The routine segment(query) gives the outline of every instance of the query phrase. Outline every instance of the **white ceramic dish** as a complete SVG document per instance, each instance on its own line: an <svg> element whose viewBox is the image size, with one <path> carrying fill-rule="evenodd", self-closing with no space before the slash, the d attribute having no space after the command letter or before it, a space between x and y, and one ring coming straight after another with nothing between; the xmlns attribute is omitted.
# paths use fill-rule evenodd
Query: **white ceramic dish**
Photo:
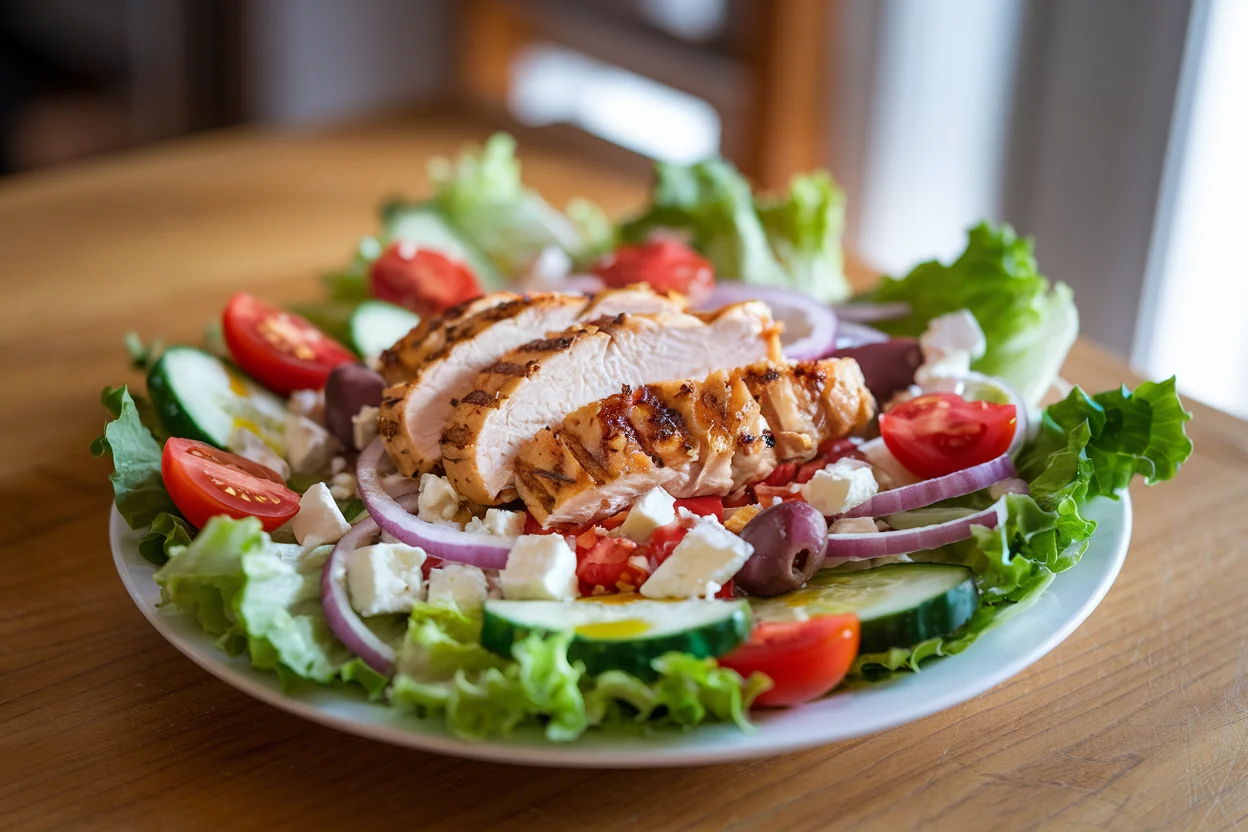
<svg viewBox="0 0 1248 832"><path fill-rule="evenodd" d="M1099 527L1084 558L1076 568L1057 576L1047 593L1031 608L986 634L960 655L930 662L920 674L839 694L798 708L756 714L757 731L745 733L729 725L703 726L691 731L660 731L644 738L589 734L572 744L548 743L538 731L519 732L510 738L470 743L450 735L437 723L417 719L343 689L313 687L294 696L283 694L276 675L251 669L245 657L230 657L217 649L191 616L157 608L160 591L152 579L154 568L137 553L138 535L131 531L114 508L110 523L110 538L117 569L137 606L162 636L193 661L218 678L260 700L323 725L392 744L463 757L519 764L608 768L682 766L730 762L797 751L874 733L917 720L967 701L1025 669L1070 635L1104 597L1124 562L1131 530L1131 503L1126 495L1118 502L1100 499L1088 508Z"/></svg>

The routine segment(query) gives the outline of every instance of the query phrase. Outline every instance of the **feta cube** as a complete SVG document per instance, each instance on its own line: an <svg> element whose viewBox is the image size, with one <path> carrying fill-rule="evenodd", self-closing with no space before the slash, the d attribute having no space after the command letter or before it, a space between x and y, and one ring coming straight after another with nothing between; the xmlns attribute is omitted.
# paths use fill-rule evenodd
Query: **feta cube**
<svg viewBox="0 0 1248 832"><path fill-rule="evenodd" d="M300 389L292 391L287 401L286 406L288 412L307 417L318 423L323 423L325 401L324 390Z"/></svg>
<svg viewBox="0 0 1248 832"><path fill-rule="evenodd" d="M357 450L362 450L378 437L378 423L379 407L364 405L358 413L352 416L353 438L354 445Z"/></svg>
<svg viewBox="0 0 1248 832"><path fill-rule="evenodd" d="M291 473L291 469L287 462L280 456L258 435L253 431L245 427L237 426L231 431L227 444L228 450L258 464L262 465L276 472L284 480L289 480Z"/></svg>
<svg viewBox="0 0 1248 832"><path fill-rule="evenodd" d="M352 607L361 615L368 616L392 613L408 613L422 598L424 586L422 567L427 554L420 548L398 544L380 543L352 550L346 557L346 577Z"/></svg>
<svg viewBox="0 0 1248 832"><path fill-rule="evenodd" d="M880 532L874 520L866 517L860 518L839 518L832 523L829 529L829 534L872 534Z"/></svg>
<svg viewBox="0 0 1248 832"><path fill-rule="evenodd" d="M448 525L457 525L456 517L462 498L446 478L432 474L423 474L420 479L420 491L418 499L418 517L427 522Z"/></svg>
<svg viewBox="0 0 1248 832"><path fill-rule="evenodd" d="M966 308L932 319L919 339L925 362L916 372L916 380L920 384L931 378L963 375L969 371L972 361L982 356L986 350L986 338L975 317Z"/></svg>
<svg viewBox="0 0 1248 832"><path fill-rule="evenodd" d="M905 468L893 455L881 438L877 437L860 445L858 450L871 465L878 484L885 489L895 488L915 483L921 480Z"/></svg>
<svg viewBox="0 0 1248 832"><path fill-rule="evenodd" d="M288 413L285 425L286 455L293 471L299 474L315 474L328 470L332 460L339 450L339 444L326 429L308 417L293 413Z"/></svg>
<svg viewBox="0 0 1248 832"><path fill-rule="evenodd" d="M358 484L354 474L344 471L333 475L330 481L330 492L336 501L343 502L353 499L357 496Z"/></svg>
<svg viewBox="0 0 1248 832"><path fill-rule="evenodd" d="M491 534L502 537L519 537L524 534L526 515L522 512L517 512L491 508L486 511L484 522L485 529Z"/></svg>
<svg viewBox="0 0 1248 832"><path fill-rule="evenodd" d="M351 527L342 515L325 483L319 482L307 490L301 498L299 511L291 521L291 526L298 542L307 549L324 544L337 542Z"/></svg>
<svg viewBox="0 0 1248 832"><path fill-rule="evenodd" d="M841 514L873 497L879 489L870 464L861 460L845 457L815 473L811 480L800 487L803 499L826 516Z"/></svg>
<svg viewBox="0 0 1248 832"><path fill-rule="evenodd" d="M441 567L431 570L428 581L428 603L446 606L453 606L465 612L479 610L490 592L484 571L474 566L455 563L447 563Z"/></svg>
<svg viewBox="0 0 1248 832"><path fill-rule="evenodd" d="M518 538L510 553L505 567L498 575L505 599L517 600L572 600L579 594L576 573L576 555L562 536L551 534L547 535L524 535Z"/></svg>
<svg viewBox="0 0 1248 832"><path fill-rule="evenodd" d="M640 544L644 544L655 529L669 524L675 521L675 499L661 487L656 487L642 495L631 508L623 524L616 530L615 534L631 539Z"/></svg>
<svg viewBox="0 0 1248 832"><path fill-rule="evenodd" d="M693 527L640 588L641 594L649 598L695 598L712 596L737 573L753 553L753 546L729 531L713 518L698 518Z"/></svg>

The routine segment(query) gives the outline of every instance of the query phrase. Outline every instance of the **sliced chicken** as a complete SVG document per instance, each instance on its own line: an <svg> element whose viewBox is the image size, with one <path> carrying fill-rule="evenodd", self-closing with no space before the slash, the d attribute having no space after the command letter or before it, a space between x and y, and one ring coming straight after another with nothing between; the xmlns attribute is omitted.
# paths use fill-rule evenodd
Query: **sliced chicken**
<svg viewBox="0 0 1248 832"><path fill-rule="evenodd" d="M425 357L445 344L447 331L461 320L466 319L486 310L519 299L519 295L509 292L494 292L467 301L450 308L440 315L424 320L390 348L382 352L380 358L380 372L388 384L395 384L413 378L423 363Z"/></svg>
<svg viewBox="0 0 1248 832"><path fill-rule="evenodd" d="M521 449L515 461L516 488L531 513L544 525L579 525L620 511L656 485L678 498L729 494L767 477L779 462L811 460L822 442L842 437L868 423L875 405L855 361L841 359L789 364L764 362L737 370L714 372L703 381L676 381L629 388L572 412L559 427L544 429ZM804 411L811 434L801 445L790 435L788 455L783 457L764 414ZM758 398L751 391L747 379L769 379L756 385Z"/></svg>
<svg viewBox="0 0 1248 832"><path fill-rule="evenodd" d="M718 367L741 365L780 356L779 331L766 305L753 300L701 315L670 313L620 316L570 328L557 337L532 342L500 359L476 379L475 389L461 397L442 433L442 462L448 477L462 495L482 504L495 504L514 498L513 462L520 447L546 426L560 424L570 412L620 390L626 384L635 386L694 375L701 377Z"/></svg>
<svg viewBox="0 0 1248 832"><path fill-rule="evenodd" d="M506 353L526 343L564 330L578 321L635 310L645 312L656 311L679 314L687 302L679 294L658 294L646 286L634 286L589 296L553 293L517 296L451 322L443 328L440 345L430 350L427 345L411 379L385 389L379 416L379 431L398 470L409 476L434 470L441 458L440 437L446 420L461 398L471 391L477 375Z"/></svg>

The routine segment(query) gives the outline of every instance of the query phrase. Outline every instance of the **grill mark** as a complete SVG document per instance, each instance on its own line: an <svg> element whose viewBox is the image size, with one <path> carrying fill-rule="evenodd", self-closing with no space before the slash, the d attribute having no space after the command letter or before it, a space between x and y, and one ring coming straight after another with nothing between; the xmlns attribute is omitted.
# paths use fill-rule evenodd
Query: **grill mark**
<svg viewBox="0 0 1248 832"><path fill-rule="evenodd" d="M474 389L462 398L462 403L477 406L496 408L499 406L499 399L497 394L488 393L480 389Z"/></svg>
<svg viewBox="0 0 1248 832"><path fill-rule="evenodd" d="M484 370L485 373L514 377L523 376L527 376L527 365L506 361L498 361Z"/></svg>
<svg viewBox="0 0 1248 832"><path fill-rule="evenodd" d="M515 476L518 482L523 485L526 491L536 499L546 513L551 513L555 507L556 497L546 488L544 483L539 482L539 478L548 478L558 475L554 472L539 469L517 460L515 467Z"/></svg>
<svg viewBox="0 0 1248 832"><path fill-rule="evenodd" d="M679 412L665 404L657 395L657 391L647 385L640 388L633 398L636 406L651 409L647 421L653 432L656 442L668 442L678 439L684 450L692 450L689 431L684 419Z"/></svg>
<svg viewBox="0 0 1248 832"><path fill-rule="evenodd" d="M519 348L518 352L529 352L552 353L563 351L569 348L576 340L575 336L561 336L556 338L540 339L528 343Z"/></svg>
<svg viewBox="0 0 1248 832"><path fill-rule="evenodd" d="M403 397L389 396L383 396L381 402L382 406L395 406L403 402Z"/></svg>
<svg viewBox="0 0 1248 832"><path fill-rule="evenodd" d="M468 425L461 423L455 423L445 427L440 438L440 442L462 451L470 445L474 434Z"/></svg>
<svg viewBox="0 0 1248 832"><path fill-rule="evenodd" d="M378 434L384 439L392 439L399 435L400 430L400 426L397 419L387 418L378 418Z"/></svg>
<svg viewBox="0 0 1248 832"><path fill-rule="evenodd" d="M769 448L774 448L777 443L773 434L770 430L766 430L763 434L764 444Z"/></svg>
<svg viewBox="0 0 1248 832"><path fill-rule="evenodd" d="M558 471L533 467L532 466L531 471L534 476L549 480L563 484L576 484L576 479Z"/></svg>

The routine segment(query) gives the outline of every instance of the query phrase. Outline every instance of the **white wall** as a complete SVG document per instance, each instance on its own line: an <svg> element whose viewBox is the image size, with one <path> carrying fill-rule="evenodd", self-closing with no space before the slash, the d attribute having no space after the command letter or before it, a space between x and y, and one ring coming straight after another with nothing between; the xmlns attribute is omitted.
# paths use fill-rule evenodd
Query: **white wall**
<svg viewBox="0 0 1248 832"><path fill-rule="evenodd" d="M452 28L450 4L444 0L254 0L246 4L247 64L250 87L249 116L263 122L303 125L318 125L345 121L386 110L417 105L437 96L448 78Z"/></svg>

